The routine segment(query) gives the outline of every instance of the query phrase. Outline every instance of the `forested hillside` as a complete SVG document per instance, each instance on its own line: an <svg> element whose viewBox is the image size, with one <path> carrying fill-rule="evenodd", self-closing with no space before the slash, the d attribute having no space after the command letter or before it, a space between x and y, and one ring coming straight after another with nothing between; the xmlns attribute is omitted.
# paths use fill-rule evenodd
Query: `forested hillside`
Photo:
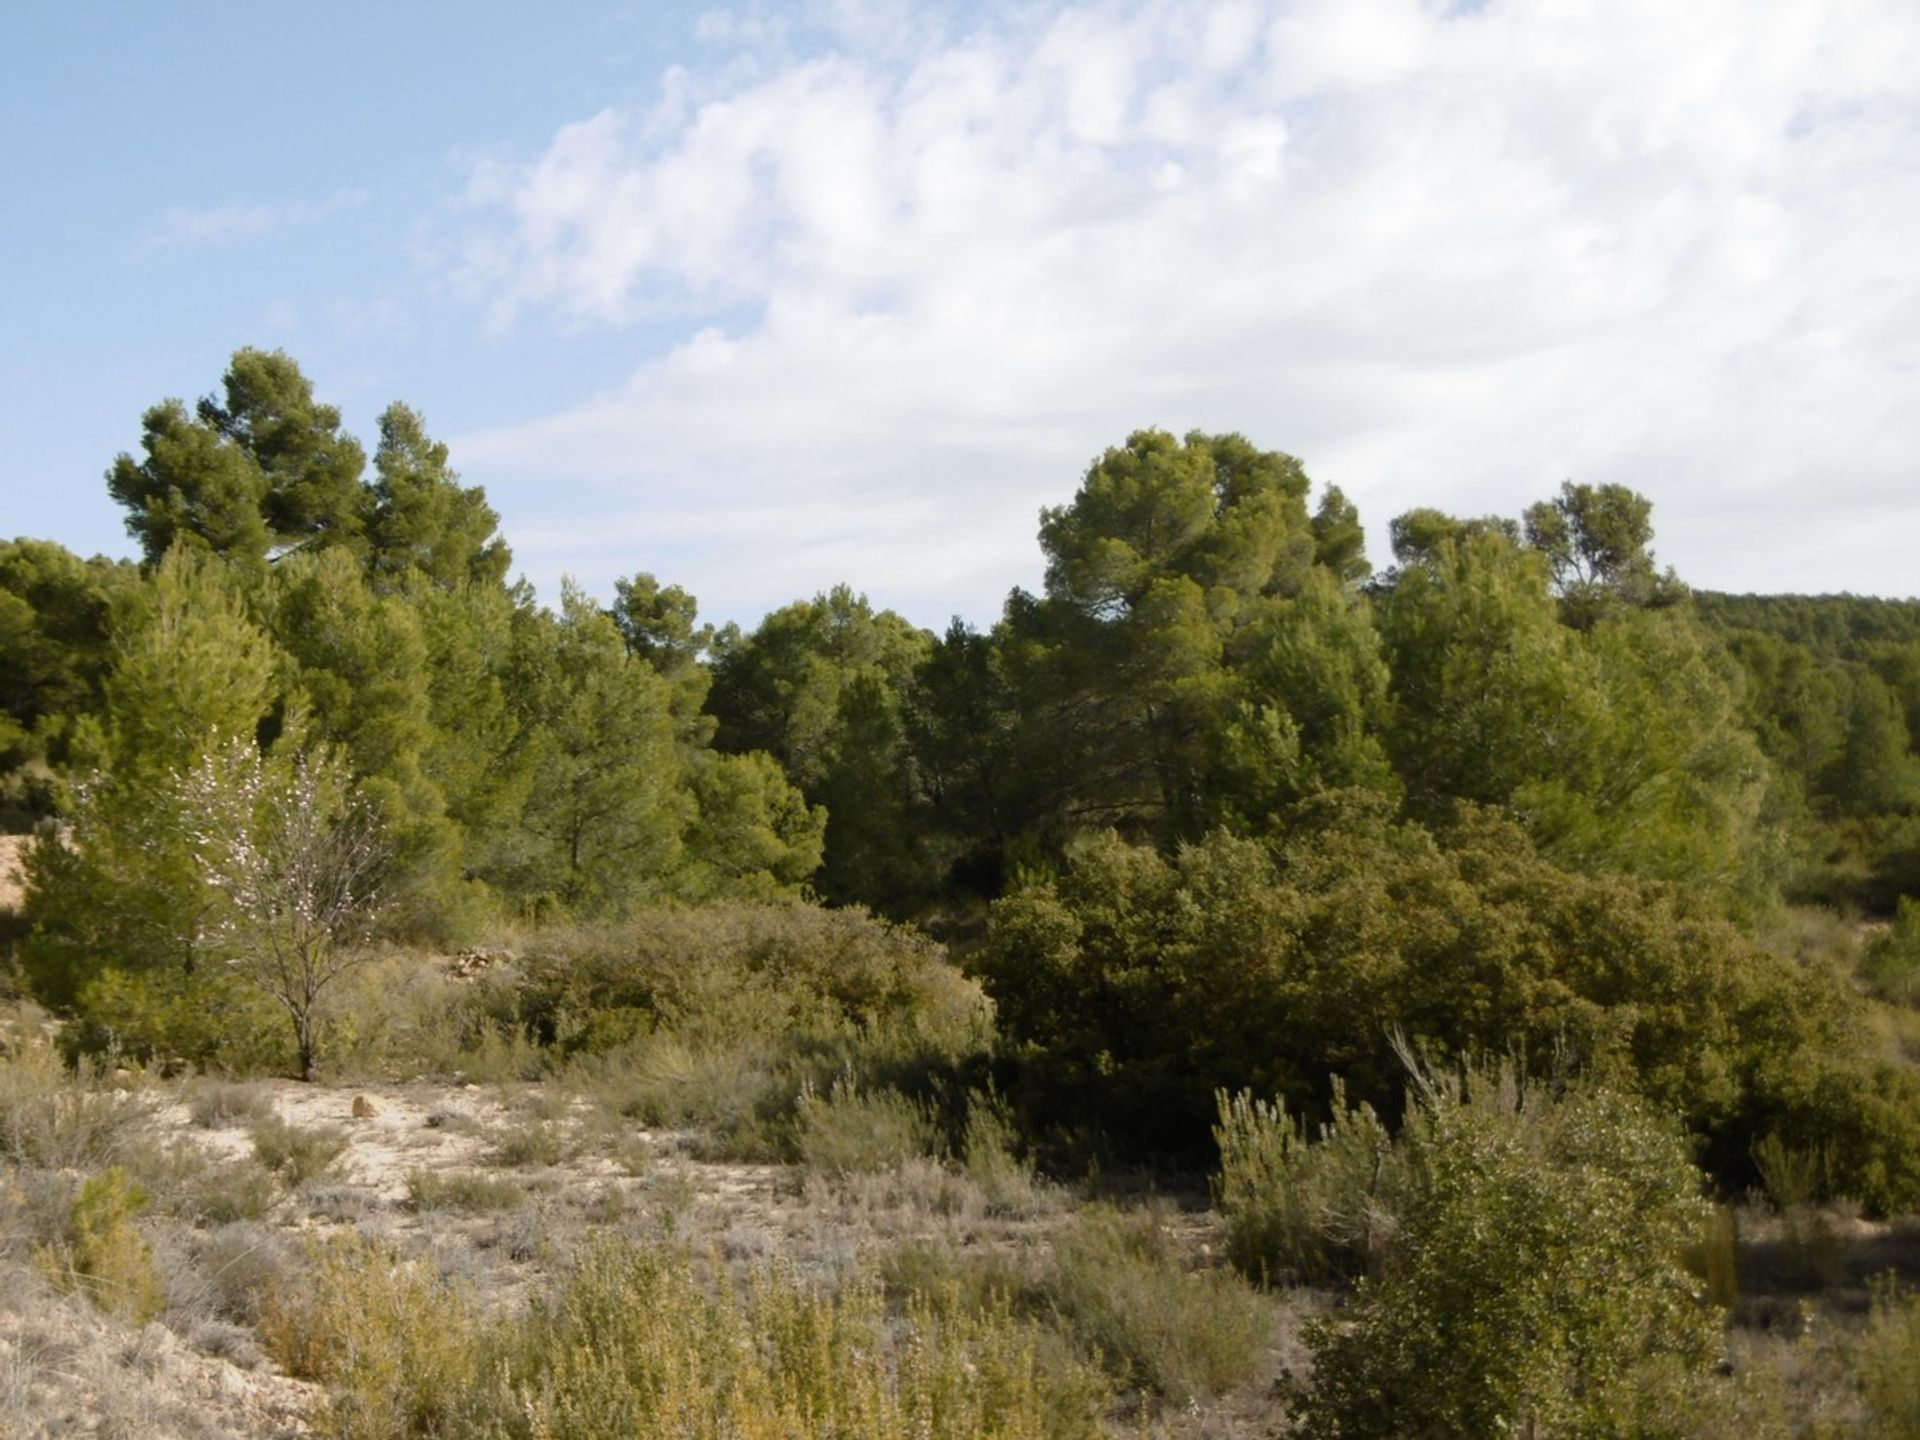
<svg viewBox="0 0 1920 1440"><path fill-rule="evenodd" d="M169 399L146 412L140 451L106 472L139 561L81 559L54 539L0 543L0 806L26 849L26 907L6 936L21 984L60 1020L69 1057L304 1078L378 1054L381 996L353 978L375 953L390 967L505 937L520 968L427 1023L526 1070L606 1061L670 1031L690 1067L675 1103L750 1153L785 1153L805 1135L817 1080L836 1104L898 1086L954 1137L977 1096L1009 1143L1048 1164L1252 1164L1247 1145L1308 1163L1364 1123L1402 1148L1408 1236L1452 1233L1434 1205L1441 1160L1482 1143L1526 1152L1571 1196L1599 1155L1530 1110L1478 1111L1436 1075L1569 1087L1569 1108L1648 1166L1649 1234L1691 1235L1699 1164L1709 1192L1733 1197L1792 1162L1805 1198L1847 1197L1872 1217L1920 1207L1920 601L1695 594L1654 559L1651 504L1623 486L1567 484L1517 517L1405 513L1377 567L1354 505L1296 461L1238 437L1139 431L1096 459L1064 502L1040 514L1040 593L1015 590L992 628L933 632L874 608L857 578L767 615L755 628L702 624L694 596L643 570L604 596L566 586L555 607L514 581L507 537L424 420L396 403L381 416L370 454L285 353L241 350L216 390L193 406ZM1320 1390L1298 1390L1307 1434L1317 1405L1370 1405L1348 1339L1319 1340ZM686 1099L718 1054L758 1068L754 1097ZM1306 1252L1247 1241L1248 1272L1314 1268Z"/></svg>

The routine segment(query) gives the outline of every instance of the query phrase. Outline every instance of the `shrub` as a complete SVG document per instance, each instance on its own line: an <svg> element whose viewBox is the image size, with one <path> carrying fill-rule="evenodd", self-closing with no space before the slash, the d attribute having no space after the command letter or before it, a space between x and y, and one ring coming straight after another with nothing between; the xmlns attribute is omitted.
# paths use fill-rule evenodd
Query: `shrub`
<svg viewBox="0 0 1920 1440"><path fill-rule="evenodd" d="M1269 844L1219 831L1170 855L1111 834L1083 838L1062 872L1037 877L995 903L977 960L1007 1036L1022 1048L1021 1102L1039 1122L1071 1127L1134 1152L1199 1155L1207 1149L1218 1089L1282 1097L1292 1114L1317 1121L1331 1110L1323 1076L1344 1075L1351 1095L1390 1116L1403 1077L1388 1037L1396 1028L1458 1054L1519 1052L1547 1066L1570 1054L1586 1072L1675 1115L1704 1138L1707 1163L1727 1185L1748 1180L1751 1142L1775 1128L1800 1145L1825 1135L1846 1137L1847 1169L1834 1182L1878 1210L1920 1200L1920 1077L1862 1059L1861 999L1836 976L1765 951L1698 897L1658 883L1573 873L1538 853L1520 827L1470 806L1435 830L1399 819L1381 797L1338 791L1301 804Z"/></svg>
<svg viewBox="0 0 1920 1440"><path fill-rule="evenodd" d="M1039 1208L1040 1196L1032 1164L1019 1156L1017 1131L1007 1104L992 1090L970 1095L963 1138L964 1173L979 1190L990 1213L1008 1216L1026 1215Z"/></svg>
<svg viewBox="0 0 1920 1440"><path fill-rule="evenodd" d="M275 1203L274 1175L256 1160L218 1160L191 1142L181 1141L168 1144L150 1143L128 1148L125 1161L151 1196L155 1211L201 1225L220 1225L263 1218Z"/></svg>
<svg viewBox="0 0 1920 1440"><path fill-rule="evenodd" d="M349 1137L336 1127L298 1127L274 1116L250 1126L257 1161L277 1175L290 1189L296 1189L329 1171L347 1147Z"/></svg>
<svg viewBox="0 0 1920 1440"><path fill-rule="evenodd" d="M1920 1440L1920 1300L1900 1291L1889 1275L1875 1286L1870 1319L1857 1354L1859 1384L1875 1440Z"/></svg>
<svg viewBox="0 0 1920 1440"><path fill-rule="evenodd" d="M1164 1230L1152 1213L1130 1214L1097 1207L1086 1212L1056 1240L1053 1257L1042 1281L1044 1293L1086 1349L1125 1378L1181 1405L1212 1397L1250 1378L1274 1329L1270 1306L1229 1272L1189 1272L1181 1265Z"/></svg>
<svg viewBox="0 0 1920 1440"><path fill-rule="evenodd" d="M481 1360L481 1330L464 1295L422 1261L406 1259L382 1243L354 1233L312 1246L300 1272L275 1276L263 1300L260 1327L263 1343L289 1374L329 1386L323 1429L340 1440L394 1440L407 1435L440 1434L476 1381Z"/></svg>
<svg viewBox="0 0 1920 1440"><path fill-rule="evenodd" d="M1305 1123L1288 1115L1283 1101L1261 1102L1246 1094L1218 1096L1220 1120L1214 1132L1221 1165L1213 1186L1216 1205L1226 1222L1228 1257L1242 1273L1259 1282L1321 1283L1374 1270L1396 1231L1396 1212L1406 1177L1384 1126L1366 1103L1348 1107L1343 1087L1334 1083L1332 1117L1311 1139Z"/></svg>
<svg viewBox="0 0 1920 1440"><path fill-rule="evenodd" d="M70 1071L50 1045L37 1039L23 1040L0 1060L0 1154L18 1164L57 1169L91 1169L108 1162L145 1128L155 1108L149 1095L113 1090L87 1061Z"/></svg>
<svg viewBox="0 0 1920 1440"><path fill-rule="evenodd" d="M416 1212L448 1210L472 1213L512 1208L525 1200L525 1192L511 1180L474 1172L445 1173L414 1169L405 1176L408 1208Z"/></svg>
<svg viewBox="0 0 1920 1440"><path fill-rule="evenodd" d="M492 1158L499 1164L512 1167L549 1166L559 1163L566 1151L560 1131L550 1123L530 1122L495 1131L492 1137Z"/></svg>
<svg viewBox="0 0 1920 1440"><path fill-rule="evenodd" d="M1911 1005L1920 1000L1920 902L1909 896L1901 896L1898 901L1895 919L1887 929L1873 936L1862 950L1857 968L1860 978L1871 993L1893 1003Z"/></svg>
<svg viewBox="0 0 1920 1440"><path fill-rule="evenodd" d="M948 964L937 944L916 932L881 921L856 908L728 903L691 910L664 909L645 912L623 926L542 933L520 958L515 1020L567 1054L613 1049L658 1029L670 1029L696 1044L842 1030L905 1029L933 1049L958 1054L980 1046L988 1030L988 1011L978 987Z"/></svg>
<svg viewBox="0 0 1920 1440"><path fill-rule="evenodd" d="M673 1253L609 1242L590 1249L554 1297L535 1305L514 1336L491 1392L475 1409L489 1418L464 1434L554 1440L595 1440L611 1434L669 1434L693 1440L764 1434L799 1440L855 1435L865 1440L1042 1440L1098 1437L1104 1389L1093 1374L1077 1364L1038 1366L1033 1330L999 1303L977 1312L941 1312L916 1301L899 1323L890 1318L877 1287L860 1280L838 1296L817 1293L782 1271L765 1272L743 1291L723 1285L716 1293Z"/></svg>
<svg viewBox="0 0 1920 1440"><path fill-rule="evenodd" d="M924 1105L891 1089L864 1093L842 1078L823 1096L810 1089L803 1090L795 1122L795 1143L801 1162L811 1169L835 1178L896 1168L914 1158L939 1156L944 1150L944 1139L934 1117Z"/></svg>
<svg viewBox="0 0 1920 1440"><path fill-rule="evenodd" d="M234 1082L216 1079L200 1083L189 1101L189 1114L195 1124L204 1128L221 1128L243 1126L270 1119L275 1114L271 1089L256 1082Z"/></svg>
<svg viewBox="0 0 1920 1440"><path fill-rule="evenodd" d="M1401 1141L1410 1174L1400 1237L1384 1276L1363 1281L1347 1318L1314 1322L1305 1333L1314 1362L1311 1380L1292 1385L1291 1408L1303 1440L1394 1434L1611 1436L1652 1360L1700 1377L1714 1360L1718 1321L1678 1262L1707 1216L1682 1137L1632 1103L1599 1090L1556 1097L1483 1072L1456 1080L1417 1076L1419 1094Z"/></svg>
<svg viewBox="0 0 1920 1440"><path fill-rule="evenodd" d="M164 1304L163 1286L150 1248L133 1224L133 1217L146 1206L148 1197L127 1172L116 1165L84 1181L73 1200L63 1241L39 1251L40 1265L60 1289L85 1291L101 1309L142 1325L159 1314Z"/></svg>

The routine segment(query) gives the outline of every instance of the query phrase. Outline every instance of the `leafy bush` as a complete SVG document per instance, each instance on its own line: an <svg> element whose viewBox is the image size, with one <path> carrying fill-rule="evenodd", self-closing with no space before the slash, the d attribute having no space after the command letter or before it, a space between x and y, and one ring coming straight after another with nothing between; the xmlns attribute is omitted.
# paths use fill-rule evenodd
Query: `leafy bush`
<svg viewBox="0 0 1920 1440"><path fill-rule="evenodd" d="M990 1213L1007 1216L1027 1215L1039 1207L1041 1196L1033 1165L1018 1153L1018 1133L1010 1109L997 1092L991 1090L970 1094L962 1144L964 1174L979 1190Z"/></svg>
<svg viewBox="0 0 1920 1440"><path fill-rule="evenodd" d="M519 959L513 1018L541 1041L568 1053L609 1049L658 1029L671 1030L691 1044L844 1029L905 1031L935 1050L960 1054L981 1044L989 1014L978 988L947 963L937 945L919 933L883 922L857 909L826 910L806 905L719 904L692 911L665 909L646 912L623 926L541 933Z"/></svg>
<svg viewBox="0 0 1920 1440"><path fill-rule="evenodd" d="M512 1126L495 1132L492 1136L492 1158L499 1164L514 1167L555 1165L562 1159L566 1149L561 1132L552 1124L535 1121Z"/></svg>
<svg viewBox="0 0 1920 1440"><path fill-rule="evenodd" d="M1920 1077L1867 1058L1860 999L1833 975L1766 952L1701 901L1657 883L1571 873L1540 855L1518 825L1471 808L1437 831L1400 821L1377 795L1338 791L1301 804L1274 845L1217 832L1169 857L1111 834L1084 839L1064 874L1036 879L995 904L979 963L1008 1036L1022 1048L1020 1099L1039 1121L1089 1132L1134 1151L1197 1155L1206 1148L1218 1089L1278 1097L1308 1121L1331 1113L1327 1075L1345 1076L1352 1096L1392 1118L1401 1070L1388 1038L1396 1029L1452 1054L1520 1053L1538 1067L1567 1063L1675 1114L1703 1138L1709 1167L1729 1187L1751 1179L1751 1143L1775 1129L1797 1145L1832 1137L1847 1166L1833 1182L1876 1210L1896 1209L1920 1200Z"/></svg>
<svg viewBox="0 0 1920 1440"><path fill-rule="evenodd" d="M133 1217L147 1206L148 1196L125 1170L115 1165L83 1182L73 1200L63 1241L39 1250L40 1266L60 1289L84 1291L103 1310L142 1325L159 1314L164 1302L163 1286L150 1247L133 1225Z"/></svg>
<svg viewBox="0 0 1920 1440"><path fill-rule="evenodd" d="M1899 1290L1889 1275L1875 1288L1870 1319L1857 1354L1859 1383L1875 1440L1920 1440L1920 1299Z"/></svg>
<svg viewBox="0 0 1920 1440"><path fill-rule="evenodd" d="M1521 1087L1510 1074L1418 1079L1419 1094L1401 1141L1410 1178L1395 1255L1380 1278L1363 1280L1348 1316L1310 1324L1305 1337L1314 1361L1311 1379L1293 1384L1290 1405L1304 1440L1397 1434L1469 1435L1526 1434L1546 1439L1617 1434L1653 1360L1698 1378L1712 1366L1718 1319L1680 1265L1680 1254L1705 1221L1699 1181L1681 1137L1632 1103L1593 1089L1556 1097Z"/></svg>
<svg viewBox="0 0 1920 1440"><path fill-rule="evenodd" d="M1871 938L1862 951L1859 962L1859 977L1871 992L1885 1000L1910 1005L1920 1000L1920 902L1909 896L1900 896L1895 917L1890 927Z"/></svg>
<svg viewBox="0 0 1920 1440"><path fill-rule="evenodd" d="M1220 1118L1214 1133L1221 1164L1213 1185L1216 1205L1226 1222L1229 1259L1242 1273L1257 1281L1316 1284L1375 1271L1397 1228L1397 1210L1407 1179L1384 1126L1366 1103L1348 1107L1342 1085L1334 1084L1332 1118L1310 1139L1305 1123L1287 1114L1283 1101L1262 1102L1245 1093L1218 1096Z"/></svg>
<svg viewBox="0 0 1920 1440"><path fill-rule="evenodd" d="M235 1082L215 1079L202 1082L193 1093L188 1105L190 1117L195 1124L204 1128L219 1128L241 1126L268 1119L275 1114L271 1090L258 1082Z"/></svg>

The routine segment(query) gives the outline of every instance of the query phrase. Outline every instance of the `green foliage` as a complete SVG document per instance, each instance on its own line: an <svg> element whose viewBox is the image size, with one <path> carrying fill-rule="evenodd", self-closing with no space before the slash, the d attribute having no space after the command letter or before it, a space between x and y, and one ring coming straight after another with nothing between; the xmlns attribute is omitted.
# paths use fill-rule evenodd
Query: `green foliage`
<svg viewBox="0 0 1920 1440"><path fill-rule="evenodd" d="M569 910L612 913L670 893L669 879L682 861L682 835L693 817L692 800L682 786L669 687L649 665L630 655L617 627L576 588L566 587L559 617L541 614L522 627L519 684L532 720L532 786L520 821L537 845L526 857L526 868L510 882L524 893L550 892Z"/></svg>
<svg viewBox="0 0 1920 1440"><path fill-rule="evenodd" d="M1392 820L1377 795L1346 793L1303 806L1290 817L1291 838L1274 848L1217 834L1171 858L1110 836L1083 843L1065 874L1033 883L996 905L979 965L1007 1034L1026 1048L1023 1097L1046 1121L1080 1125L1144 1149L1198 1149L1214 1116L1217 1088L1282 1096L1296 1115L1325 1115L1321 1076L1344 1074L1356 1099L1387 1107L1397 1092L1398 1063L1387 1040L1394 1029L1438 1043L1449 1053L1498 1053L1513 1046L1542 1065L1558 1053L1673 1112L1705 1137L1715 1173L1737 1185L1750 1173L1749 1146L1769 1129L1847 1136L1850 1172L1834 1182L1875 1207L1898 1206L1920 1178L1905 1074L1861 1059L1857 1002L1835 978L1772 956L1701 904L1663 886L1569 873L1539 855L1515 825L1475 811L1438 833Z"/></svg>
<svg viewBox="0 0 1920 1440"><path fill-rule="evenodd" d="M1859 963L1860 978L1872 993L1885 1000L1910 1005L1920 1002L1920 901L1904 896L1899 899L1893 923L1885 930L1872 936L1862 950Z"/></svg>
<svg viewBox="0 0 1920 1440"><path fill-rule="evenodd" d="M717 1295L674 1256L608 1243L590 1251L552 1300L536 1306L513 1339L505 1372L487 1400L489 1421L458 1433L501 1437L548 1436L561 1440L672 1430L693 1440L731 1436L823 1437L854 1434L878 1440L919 1436L948 1440L1097 1437L1102 1386L1077 1365L1042 1367L1036 1362L1033 1331L1001 1307L978 1313L913 1305L900 1323L890 1320L877 1289L860 1280L837 1297L817 1294L779 1271L762 1277L743 1294L724 1285Z"/></svg>
<svg viewBox="0 0 1920 1440"><path fill-rule="evenodd" d="M422 415L397 402L379 416L379 442L373 462L377 477L366 500L366 531L369 571L391 583L412 572L447 590L464 586L495 587L504 583L512 553L497 534L498 518L479 487L462 487L449 465L448 447L428 437Z"/></svg>
<svg viewBox="0 0 1920 1440"><path fill-rule="evenodd" d="M1304 1121L1288 1115L1282 1101L1259 1101L1248 1093L1218 1095L1219 1119L1214 1134L1221 1161L1214 1182L1214 1202L1226 1223L1228 1259L1247 1277L1263 1283L1321 1284L1378 1272L1395 1238L1409 1180L1403 1156L1395 1151L1386 1128L1367 1104L1347 1105L1343 1087L1335 1083L1329 1120L1311 1135Z"/></svg>
<svg viewBox="0 0 1920 1440"><path fill-rule="evenodd" d="M278 1176L289 1189L298 1189L329 1172L347 1148L349 1138L337 1127L302 1127L273 1116L257 1119L249 1128L256 1161Z"/></svg>
<svg viewBox="0 0 1920 1440"><path fill-rule="evenodd" d="M84 1291L101 1309L141 1325L157 1316L165 1299L150 1247L132 1223L149 1201L146 1193L123 1168L112 1166L82 1182L71 1205L64 1236L58 1244L42 1248L35 1254L40 1266L60 1289Z"/></svg>
<svg viewBox="0 0 1920 1440"><path fill-rule="evenodd" d="M916 1158L940 1157L946 1146L935 1116L924 1105L894 1090L863 1091L841 1078L823 1095L809 1087L803 1090L795 1118L795 1144L801 1163L810 1169L835 1178L896 1168Z"/></svg>
<svg viewBox="0 0 1920 1440"><path fill-rule="evenodd" d="M110 1088L99 1070L85 1062L71 1071L51 1045L38 1036L11 1042L0 1060L0 1155L13 1165L55 1170L92 1170L122 1157L132 1141L150 1126L154 1106L147 1095Z"/></svg>
<svg viewBox="0 0 1920 1440"><path fill-rule="evenodd" d="M1306 1440L1393 1434L1615 1436L1640 1384L1637 1372L1656 1359L1703 1375L1716 1357L1716 1315L1696 1296L1678 1257L1704 1220L1698 1180L1680 1136L1627 1102L1594 1090L1550 1098L1485 1073L1458 1080L1419 1076L1420 1094L1402 1140L1411 1180L1394 1262L1380 1279L1363 1282L1348 1316L1309 1325L1312 1379L1294 1386L1290 1407Z"/></svg>
<svg viewBox="0 0 1920 1440"><path fill-rule="evenodd" d="M478 1172L450 1172L415 1169L405 1175L406 1203L409 1209L417 1213L448 1211L471 1214L515 1208L526 1200L526 1193L518 1184L506 1178Z"/></svg>
<svg viewBox="0 0 1920 1440"><path fill-rule="evenodd" d="M1916 1440L1920 1435L1920 1302L1911 1294L1903 1293L1888 1275L1875 1287L1869 1323L1858 1353L1858 1378L1869 1419L1869 1433L1877 1440Z"/></svg>
<svg viewBox="0 0 1920 1440"><path fill-rule="evenodd" d="M1129 1214L1097 1206L1085 1211L1055 1240L1052 1259L1040 1284L1048 1300L1085 1349L1121 1376L1181 1406L1212 1397L1243 1383L1253 1374L1273 1329L1273 1315L1264 1301L1228 1272L1188 1270L1180 1263L1161 1217L1150 1211Z"/></svg>
<svg viewBox="0 0 1920 1440"><path fill-rule="evenodd" d="M312 1243L301 1274L278 1276L263 1298L260 1332L267 1349L289 1374L329 1386L322 1431L341 1440L397 1440L410 1435L444 1434L480 1379L482 1328L464 1294L444 1281L426 1262L404 1258L379 1241L350 1232L327 1243Z"/></svg>
<svg viewBox="0 0 1920 1440"><path fill-rule="evenodd" d="M635 1035L665 1028L687 1042L843 1032L897 1032L940 1054L966 1054L983 1040L989 1016L979 988L953 968L927 937L852 909L826 910L811 906L727 904L693 910L661 909L642 912L624 925L543 933L521 956L512 1004L516 1021L565 1054L609 1048Z"/></svg>
<svg viewBox="0 0 1920 1440"><path fill-rule="evenodd" d="M907 744L905 707L910 703L916 670L931 650L931 637L891 612L875 612L864 597L844 586L773 612L749 636L724 636L717 642L709 707L718 724L714 742L725 753L764 751L777 760L809 804L826 810L823 859L816 889L829 901L862 903L896 915L912 910L931 884L916 832L919 797Z"/></svg>

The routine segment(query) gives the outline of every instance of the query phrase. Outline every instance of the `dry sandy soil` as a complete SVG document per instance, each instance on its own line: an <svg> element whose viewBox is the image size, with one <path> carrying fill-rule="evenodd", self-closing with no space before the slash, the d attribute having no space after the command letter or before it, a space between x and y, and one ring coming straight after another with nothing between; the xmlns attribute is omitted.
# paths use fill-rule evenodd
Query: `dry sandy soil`
<svg viewBox="0 0 1920 1440"><path fill-rule="evenodd" d="M352 1227L426 1257L486 1302L514 1306L589 1238L613 1229L642 1238L670 1235L737 1268L773 1259L817 1275L850 1268L876 1248L918 1238L961 1247L1026 1244L1060 1220L1045 1210L1026 1219L990 1218L935 1167L829 1185L787 1166L708 1162L695 1157L696 1136L605 1126L586 1103L530 1085L474 1087L419 1083L346 1087L263 1080L243 1088L280 1119L303 1130L335 1130L346 1144L328 1170L277 1200L262 1222L229 1227L267 1249L296 1250L304 1239ZM317 1388L280 1375L247 1328L205 1317L192 1291L206 1288L207 1229L150 1217L144 1224L169 1287L168 1313L141 1331L107 1320L81 1299L59 1296L26 1267L0 1275L0 1436L228 1437L305 1435L319 1401ZM196 1081L160 1085L149 1137L164 1147L196 1147L236 1184L258 1169L247 1124L206 1126L193 1120ZM412 1192L425 1178L454 1181L472 1175L507 1184L519 1192L515 1203L488 1209L420 1208ZM513 1143L532 1138L550 1163L514 1163Z"/></svg>
<svg viewBox="0 0 1920 1440"><path fill-rule="evenodd" d="M0 835L0 911L19 909L23 896L19 860L31 838L30 836Z"/></svg>

